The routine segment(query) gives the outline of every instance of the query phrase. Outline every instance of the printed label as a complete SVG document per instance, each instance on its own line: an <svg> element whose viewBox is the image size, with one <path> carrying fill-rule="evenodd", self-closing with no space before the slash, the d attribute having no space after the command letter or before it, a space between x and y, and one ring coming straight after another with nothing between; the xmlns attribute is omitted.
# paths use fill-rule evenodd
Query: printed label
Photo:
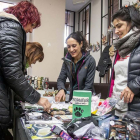
<svg viewBox="0 0 140 140"><path fill-rule="evenodd" d="M80 105L89 105L89 97L81 97L73 96L73 104Z"/></svg>

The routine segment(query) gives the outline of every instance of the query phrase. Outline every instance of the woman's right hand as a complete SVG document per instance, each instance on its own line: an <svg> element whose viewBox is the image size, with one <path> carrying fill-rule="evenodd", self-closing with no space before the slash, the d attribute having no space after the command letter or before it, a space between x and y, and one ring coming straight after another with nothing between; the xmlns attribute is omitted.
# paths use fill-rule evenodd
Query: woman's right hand
<svg viewBox="0 0 140 140"><path fill-rule="evenodd" d="M60 102L61 99L65 100L65 92L62 88L57 94L55 97L55 101L58 102Z"/></svg>
<svg viewBox="0 0 140 140"><path fill-rule="evenodd" d="M110 57L113 57L115 54L114 46L112 45L109 49L109 53Z"/></svg>
<svg viewBox="0 0 140 140"><path fill-rule="evenodd" d="M50 112L51 105L49 101L47 100L49 99L43 98L41 97L39 101L37 103L38 105L43 106L44 110L45 111Z"/></svg>

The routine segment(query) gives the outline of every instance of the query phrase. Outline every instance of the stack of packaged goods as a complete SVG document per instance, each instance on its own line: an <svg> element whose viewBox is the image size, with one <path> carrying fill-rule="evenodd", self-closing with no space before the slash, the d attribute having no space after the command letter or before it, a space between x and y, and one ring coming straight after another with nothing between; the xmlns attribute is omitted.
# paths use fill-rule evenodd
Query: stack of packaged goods
<svg viewBox="0 0 140 140"><path fill-rule="evenodd" d="M46 91L49 87L49 78L47 77L42 77L32 76L26 75L26 78L28 82L34 89L39 90L45 90L46 88Z"/></svg>

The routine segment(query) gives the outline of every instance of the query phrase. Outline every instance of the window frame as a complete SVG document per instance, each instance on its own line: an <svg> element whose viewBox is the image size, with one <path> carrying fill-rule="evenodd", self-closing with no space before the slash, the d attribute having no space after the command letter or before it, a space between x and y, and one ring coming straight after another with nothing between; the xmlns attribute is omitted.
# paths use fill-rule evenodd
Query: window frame
<svg viewBox="0 0 140 140"><path fill-rule="evenodd" d="M75 11L70 11L70 10L65 9L65 14L67 12L67 17L68 17L68 12L73 12L74 13L74 15L73 15L73 26L70 25L67 25L67 23L66 23L66 17L65 17L65 26L66 26L66 28L68 27L73 27L73 33L75 31ZM65 56L68 50L67 50L67 46L65 46L65 43L64 43L64 56ZM67 35L67 29L66 30L64 33L64 42L65 42L65 39L69 36ZM65 36L65 32L66 32L66 36ZM65 37L66 37L66 38Z"/></svg>
<svg viewBox="0 0 140 140"><path fill-rule="evenodd" d="M12 3L0 1L0 6L1 4L1 3L6 4L10 6L14 6L15 3ZM4 9L7 7L2 7ZM1 9L0 12L2 12Z"/></svg>
<svg viewBox="0 0 140 140"><path fill-rule="evenodd" d="M86 39L86 35L89 35L89 38L88 43L90 44L90 30L91 18L91 3L90 3L87 5L82 9L78 12L78 31L82 32L82 33L85 37ZM89 28L89 30L88 28L89 32L87 34L86 31L86 10L89 5L89 26L88 24ZM85 12L82 17L82 31L80 31L80 14L81 12ZM85 22L85 27L83 32L83 25L84 27L83 23ZM85 20L83 16L85 15ZM83 34L84 31L85 34Z"/></svg>
<svg viewBox="0 0 140 140"><path fill-rule="evenodd" d="M69 25L68 26L68 22L67 24L65 20L65 24L66 28L68 27L72 27L73 29L73 33L75 30L75 11L73 11L67 10L66 8L65 12L67 12L67 18L68 16L68 12L72 13L73 12L74 16L73 17L73 26ZM66 20L66 17L65 18ZM67 32L67 29L66 30Z"/></svg>

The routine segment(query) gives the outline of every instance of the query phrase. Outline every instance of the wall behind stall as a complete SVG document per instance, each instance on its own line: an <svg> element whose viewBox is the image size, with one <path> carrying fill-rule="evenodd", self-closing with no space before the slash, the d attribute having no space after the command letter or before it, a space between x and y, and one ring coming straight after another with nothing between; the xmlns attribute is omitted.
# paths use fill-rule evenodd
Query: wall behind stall
<svg viewBox="0 0 140 140"><path fill-rule="evenodd" d="M100 44L101 32L101 0L92 0L91 3L91 23L90 28L91 26L90 31L90 42L91 44L95 43L93 44L97 43L97 40ZM94 58L96 62L96 67L100 58L100 51L97 52L92 52L90 53ZM100 82L99 73L100 72L96 71L95 76L94 83L98 83Z"/></svg>
<svg viewBox="0 0 140 140"><path fill-rule="evenodd" d="M49 80L52 81L56 81L59 75L63 61L60 59L63 57L64 51L64 34L65 14L65 0L33 0L33 3L38 9L41 14L41 26L33 31L32 40L33 41L41 43L43 47L44 51L45 58L44 58L43 62L39 63L38 61L35 65L32 65L32 69L29 70L29 74L33 76L44 76L49 77Z"/></svg>

